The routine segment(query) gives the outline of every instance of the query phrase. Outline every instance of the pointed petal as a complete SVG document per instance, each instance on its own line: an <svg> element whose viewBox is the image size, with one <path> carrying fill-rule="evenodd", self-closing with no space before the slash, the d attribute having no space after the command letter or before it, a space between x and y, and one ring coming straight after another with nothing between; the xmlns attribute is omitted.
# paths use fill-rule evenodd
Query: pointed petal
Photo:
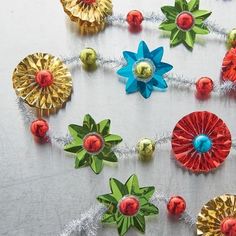
<svg viewBox="0 0 236 236"><path fill-rule="evenodd" d="M125 185L124 185L119 181L117 179L111 178L110 181L110 188L115 199L118 201L124 197L124 196L128 194L128 191Z"/></svg>
<svg viewBox="0 0 236 236"><path fill-rule="evenodd" d="M114 214L110 214L106 213L104 215L103 213L102 222L102 223L106 223L111 224L112 223L116 223L115 215Z"/></svg>
<svg viewBox="0 0 236 236"><path fill-rule="evenodd" d="M151 80L153 84L153 86L154 86L160 89L164 89L168 88L168 86L166 82L163 78L163 76L159 75L155 75L153 79Z"/></svg>
<svg viewBox="0 0 236 236"><path fill-rule="evenodd" d="M164 48L162 47L160 47L156 49L151 52L152 58L152 60L156 63L157 63L161 62L164 52Z"/></svg>
<svg viewBox="0 0 236 236"><path fill-rule="evenodd" d="M201 1L197 0L190 0L188 3L188 10L191 12L195 11L199 9L199 2Z"/></svg>
<svg viewBox="0 0 236 236"><path fill-rule="evenodd" d="M106 119L102 121L97 124L97 129L100 134L104 136L109 134L110 129L110 125L111 121L108 119Z"/></svg>
<svg viewBox="0 0 236 236"><path fill-rule="evenodd" d="M206 10L197 10L193 12L192 11L193 16L198 19L198 18L204 20L208 18L208 17L213 13Z"/></svg>
<svg viewBox="0 0 236 236"><path fill-rule="evenodd" d="M195 25L192 30L197 34L209 34L210 33L209 29L205 26L201 25L202 26Z"/></svg>
<svg viewBox="0 0 236 236"><path fill-rule="evenodd" d="M170 45L172 46L176 46L184 41L185 37L185 33L180 30L178 28L176 29L171 32L171 36L170 41L171 39Z"/></svg>
<svg viewBox="0 0 236 236"><path fill-rule="evenodd" d="M105 135L104 139L106 146L110 146L111 147L116 145L120 143L121 141L122 143L122 139L119 135L111 134L110 134L106 136Z"/></svg>
<svg viewBox="0 0 236 236"><path fill-rule="evenodd" d="M127 217L122 217L118 220L117 224L118 228L118 232L120 236L124 236L127 232L131 226L130 219Z"/></svg>
<svg viewBox="0 0 236 236"><path fill-rule="evenodd" d="M81 126L73 124L70 124L68 127L69 132L73 139L75 141L80 143L84 137L88 132L89 131L85 128Z"/></svg>
<svg viewBox="0 0 236 236"><path fill-rule="evenodd" d="M137 80L132 77L133 78L129 78L126 84L126 91L128 94L132 93L137 92L139 88L138 87Z"/></svg>
<svg viewBox="0 0 236 236"><path fill-rule="evenodd" d="M87 128L90 132L97 132L97 126L94 120L91 116L90 114L87 114L84 116L83 127Z"/></svg>
<svg viewBox="0 0 236 236"><path fill-rule="evenodd" d="M133 74L132 70L133 68L131 64L127 64L129 65L123 67L116 72L117 74L123 77L129 77L131 73L132 74Z"/></svg>
<svg viewBox="0 0 236 236"><path fill-rule="evenodd" d="M110 148L105 147L102 152L103 153L98 154L98 156L99 158L109 162L118 162L117 156L116 156L114 152L110 150Z"/></svg>
<svg viewBox="0 0 236 236"><path fill-rule="evenodd" d="M143 215L139 214L138 215L134 217L134 225L137 229L143 233L145 233L145 219Z"/></svg>
<svg viewBox="0 0 236 236"><path fill-rule="evenodd" d="M161 29L167 31L171 31L177 27L175 22L168 20L163 22L162 22L159 27L159 29Z"/></svg>
<svg viewBox="0 0 236 236"><path fill-rule="evenodd" d="M161 6L161 11L165 14L166 18L173 21L174 22L176 18L179 13L179 12L175 7L171 6L163 6L162 8Z"/></svg>
<svg viewBox="0 0 236 236"><path fill-rule="evenodd" d="M148 58L150 57L150 53L149 49L147 45L144 41L141 41L138 48L138 54L137 52L138 58L139 59L144 58Z"/></svg>
<svg viewBox="0 0 236 236"><path fill-rule="evenodd" d="M155 187L151 186L147 187L144 187L140 189L145 198L148 200L151 198L155 190Z"/></svg>
<svg viewBox="0 0 236 236"><path fill-rule="evenodd" d="M101 195L97 197L97 200L101 203L107 205L111 204L111 203L115 205L117 205L118 201L114 198L112 194L103 194L105 195Z"/></svg>
<svg viewBox="0 0 236 236"><path fill-rule="evenodd" d="M81 150L81 151L77 153L75 160L75 167L76 169L79 168L83 167L87 165L89 161L89 158L87 154L86 150L82 149L84 150Z"/></svg>
<svg viewBox="0 0 236 236"><path fill-rule="evenodd" d="M143 83L145 82L138 81L139 86L140 90L140 92L145 99L149 98L153 90L153 85L150 83Z"/></svg>
<svg viewBox="0 0 236 236"><path fill-rule="evenodd" d="M195 38L196 36L195 32L191 30L191 31L186 32L186 37L185 41L188 47L189 46L191 48L193 48L195 42Z"/></svg>
<svg viewBox="0 0 236 236"><path fill-rule="evenodd" d="M175 6L178 10L180 12L184 11L188 11L188 5L186 0L175 0Z"/></svg>
<svg viewBox="0 0 236 236"><path fill-rule="evenodd" d="M154 205L150 203L146 203L144 206L143 204L140 210L140 212L142 212L144 216L154 215L159 213L159 209Z"/></svg>
<svg viewBox="0 0 236 236"><path fill-rule="evenodd" d="M139 184L137 176L135 174L131 176L130 177L125 184L128 190L128 193L131 194L138 193L140 188L139 189Z"/></svg>
<svg viewBox="0 0 236 236"><path fill-rule="evenodd" d="M132 64L133 63L136 61L137 61L136 54L132 52L128 51L124 51L123 54L123 55L127 62Z"/></svg>
<svg viewBox="0 0 236 236"><path fill-rule="evenodd" d="M80 143L75 142L77 143L74 142L67 145L65 145L64 150L68 152L75 153L79 152L79 150L80 152L82 148L83 149L82 143L82 139Z"/></svg>
<svg viewBox="0 0 236 236"><path fill-rule="evenodd" d="M155 74L160 75L162 75L168 72L173 69L173 66L167 63L165 63L161 62L160 64L159 62L157 66L156 64L156 70Z"/></svg>
<svg viewBox="0 0 236 236"><path fill-rule="evenodd" d="M94 172L94 173L98 174L102 171L103 165L103 160L100 159L96 156L92 156L91 158L91 162L90 166L91 168Z"/></svg>

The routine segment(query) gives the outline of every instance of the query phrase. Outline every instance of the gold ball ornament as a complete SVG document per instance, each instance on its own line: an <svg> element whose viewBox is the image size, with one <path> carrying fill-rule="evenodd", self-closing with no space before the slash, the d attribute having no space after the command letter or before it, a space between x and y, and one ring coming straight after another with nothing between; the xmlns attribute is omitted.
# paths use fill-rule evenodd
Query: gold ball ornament
<svg viewBox="0 0 236 236"><path fill-rule="evenodd" d="M236 46L236 28L233 29L228 33L227 38L227 45L229 49L231 48L235 48Z"/></svg>
<svg viewBox="0 0 236 236"><path fill-rule="evenodd" d="M84 65L85 66L91 66L96 64L97 58L97 54L95 50L91 48L86 48L82 50L80 54L80 59Z"/></svg>
<svg viewBox="0 0 236 236"><path fill-rule="evenodd" d="M138 154L138 158L143 161L147 161L152 159L154 151L155 151L155 142L152 140L148 138L144 138L140 140L137 145L136 150Z"/></svg>
<svg viewBox="0 0 236 236"><path fill-rule="evenodd" d="M135 65L134 72L137 77L142 80L146 80L150 78L152 76L153 72L153 68L151 64L149 62L145 61L140 61L142 62L139 62Z"/></svg>

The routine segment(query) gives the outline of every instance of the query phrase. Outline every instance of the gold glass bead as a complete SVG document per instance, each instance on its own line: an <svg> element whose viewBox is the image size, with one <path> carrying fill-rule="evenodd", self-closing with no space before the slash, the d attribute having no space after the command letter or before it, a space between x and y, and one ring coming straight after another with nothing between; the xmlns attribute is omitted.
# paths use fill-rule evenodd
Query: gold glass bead
<svg viewBox="0 0 236 236"><path fill-rule="evenodd" d="M82 50L80 54L80 59L85 66L91 66L96 64L97 58L97 54L95 50L91 48L86 48Z"/></svg>
<svg viewBox="0 0 236 236"><path fill-rule="evenodd" d="M139 159L143 161L147 161L151 159L152 159L154 151L155 151L155 142L152 140L148 138L144 138L140 140L137 145L136 150L138 154Z"/></svg>
<svg viewBox="0 0 236 236"><path fill-rule="evenodd" d="M236 28L233 29L228 33L227 38L227 45L229 49L231 48L235 48L236 46Z"/></svg>
<svg viewBox="0 0 236 236"><path fill-rule="evenodd" d="M142 62L139 62L135 65L134 72L136 76L140 79L145 80L149 79L152 76L153 72L153 68L151 64L149 62L145 61L140 61Z"/></svg>

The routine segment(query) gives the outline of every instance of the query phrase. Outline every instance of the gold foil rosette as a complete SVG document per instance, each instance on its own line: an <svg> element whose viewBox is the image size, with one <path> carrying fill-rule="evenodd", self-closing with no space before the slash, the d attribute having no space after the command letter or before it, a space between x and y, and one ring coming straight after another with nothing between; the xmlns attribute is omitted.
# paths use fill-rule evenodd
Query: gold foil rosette
<svg viewBox="0 0 236 236"><path fill-rule="evenodd" d="M231 236L235 236L236 234L236 195L232 195L226 194L215 198L211 200L205 205L203 207L201 211L198 216L196 226L197 224L197 235L200 236L222 236L226 235Z"/></svg>
<svg viewBox="0 0 236 236"><path fill-rule="evenodd" d="M106 17L112 14L112 0L61 0L64 10L70 18L70 19L78 24L80 33L83 34L92 34L97 33L104 29Z"/></svg>
<svg viewBox="0 0 236 236"><path fill-rule="evenodd" d="M13 79L13 87L20 98L30 106L38 109L41 111L54 111L62 107L64 103L68 100L71 94L72 90L72 80L71 75L68 69L60 59L49 54L43 53L35 53L24 58L17 66L14 71L12 81Z"/></svg>

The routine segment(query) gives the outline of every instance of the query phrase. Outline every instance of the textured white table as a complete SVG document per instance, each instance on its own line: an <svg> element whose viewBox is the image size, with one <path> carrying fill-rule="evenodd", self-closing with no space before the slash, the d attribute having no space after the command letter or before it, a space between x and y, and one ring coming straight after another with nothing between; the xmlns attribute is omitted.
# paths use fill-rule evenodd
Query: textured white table
<svg viewBox="0 0 236 236"><path fill-rule="evenodd" d="M63 10L59 0L18 0L6 1L2 0L0 10L0 23L1 27L0 46L0 73L1 83L0 90L1 128L0 139L0 235L34 236L55 235L61 231L64 225L95 203L97 195L109 192L108 179L114 177L124 181L134 172L138 175L142 186L155 185L157 190L170 194L178 194L184 196L188 204L189 211L196 216L204 203L213 197L225 193L235 193L236 164L235 151L232 151L224 165L216 171L207 175L194 175L177 167L170 154L170 145L164 145L158 148L155 159L148 164L144 164L135 159L121 160L115 169L106 165L101 174L96 177L88 167L75 171L73 159L66 155L63 150L47 145L42 146L35 143L24 124L15 101L16 97L12 86L11 77L14 68L22 58L31 53L39 51L65 56L78 54L85 46L93 47L105 56L120 57L123 50L135 51L141 39L146 41L152 50L158 46L165 46L164 60L175 66L173 72L190 77L211 76L216 82L219 78L221 63L226 50L223 41L213 36L201 37L200 43L197 43L192 53L181 46L170 49L168 39L163 38L155 25L145 23L143 32L136 34L130 34L126 27L109 27L104 32L92 37L81 37L75 32ZM129 145L135 144L140 137L153 137L157 134L172 130L178 120L183 116L193 111L200 110L207 110L215 113L227 123L233 136L236 137L236 125L235 100L227 97L221 99L215 96L204 102L198 101L195 97L193 91L182 90L171 88L165 93L154 92L149 100L145 100L137 93L129 96L125 94L124 84L120 83L114 71L100 68L94 73L84 72L80 67L70 66L73 76L74 92L71 100L64 109L54 116L50 117L50 123L53 127L54 133L64 135L67 131L67 125L71 123L81 123L84 114L91 113L98 121L104 118L110 118L112 122L112 132L120 134ZM173 235L189 236L194 234L183 222L174 222L168 218L164 206L160 206L160 215L147 221L146 236L160 235L168 236ZM236 4L235 0L225 2L220 0L204 0L201 5L201 9L208 9L214 11L210 19L230 29L235 27L235 12ZM145 12L152 10L160 13L160 6L168 4L173 5L173 0L114 0L114 13L121 13L125 14L132 9L141 9ZM99 232L100 236L116 235L116 229L112 227L104 227ZM141 234L131 230L127 235L132 236Z"/></svg>

